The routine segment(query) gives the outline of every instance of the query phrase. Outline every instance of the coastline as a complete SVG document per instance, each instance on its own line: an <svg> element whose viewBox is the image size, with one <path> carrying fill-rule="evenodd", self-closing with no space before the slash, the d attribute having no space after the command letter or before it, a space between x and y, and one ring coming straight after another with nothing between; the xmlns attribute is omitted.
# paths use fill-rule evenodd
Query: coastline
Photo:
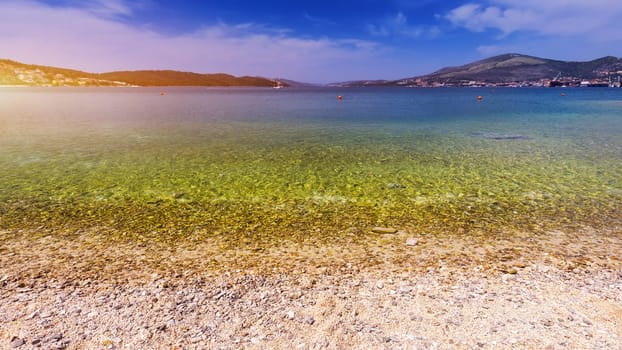
<svg viewBox="0 0 622 350"><path fill-rule="evenodd" d="M61 235L50 232L2 232L0 291L2 295L0 339L4 347L25 348L109 349L120 348L189 349L212 348L370 348L505 349L618 348L622 340L622 238L620 226L605 229L582 228L574 232L552 231L535 235L515 231L493 235L432 235L405 230L394 234L374 234L358 245L287 244L262 251L222 249L218 242L181 242L174 246L109 241L95 229Z"/></svg>

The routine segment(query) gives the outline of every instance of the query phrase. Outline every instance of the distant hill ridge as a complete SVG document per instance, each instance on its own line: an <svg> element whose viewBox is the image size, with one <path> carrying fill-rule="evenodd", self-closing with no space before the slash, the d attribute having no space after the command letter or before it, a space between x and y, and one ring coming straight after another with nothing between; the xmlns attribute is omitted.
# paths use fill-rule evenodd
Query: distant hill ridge
<svg viewBox="0 0 622 350"><path fill-rule="evenodd" d="M492 57L455 67L446 67L430 74L395 80L362 80L329 84L329 86L468 86L495 85L534 85L538 86L579 85L589 82L595 85L619 86L622 75L622 59L610 56L584 62L574 62L554 60L512 53ZM169 70L153 70L119 71L104 73L91 73L70 69L27 64L0 58L0 85L53 86L235 86L273 87L278 82L280 86L304 86L311 85L284 79L272 79L250 76L236 77L225 73L207 74Z"/></svg>
<svg viewBox="0 0 622 350"><path fill-rule="evenodd" d="M206 74L169 70L154 70L118 71L98 74L69 69L37 65L26 64L10 60L2 59L0 63L0 85L52 86L212 86L216 87L237 86L270 87L275 86L275 80L261 77L252 77L248 76L238 77L223 73L211 74Z"/></svg>
<svg viewBox="0 0 622 350"><path fill-rule="evenodd" d="M513 53L496 56L459 66L443 68L430 74L395 80L373 81L360 81L332 84L340 86L368 86L372 85L393 86L432 86L445 85L462 86L472 84L493 84L530 83L557 80L571 82L586 80L603 79L607 80L613 74L617 80L622 73L622 59L609 56L585 62L573 62L554 60Z"/></svg>

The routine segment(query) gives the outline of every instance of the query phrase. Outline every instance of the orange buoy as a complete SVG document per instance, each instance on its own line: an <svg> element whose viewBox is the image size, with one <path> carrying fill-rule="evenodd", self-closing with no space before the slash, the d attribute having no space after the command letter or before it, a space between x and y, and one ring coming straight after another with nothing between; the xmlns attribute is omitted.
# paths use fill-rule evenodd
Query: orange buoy
<svg viewBox="0 0 622 350"><path fill-rule="evenodd" d="M337 100L341 100L339 101L343 100L343 96L339 95L337 98L339 99Z"/></svg>
<svg viewBox="0 0 622 350"><path fill-rule="evenodd" d="M477 100L480 101L484 100L483 99L483 96L479 95L478 97L477 95Z"/></svg>

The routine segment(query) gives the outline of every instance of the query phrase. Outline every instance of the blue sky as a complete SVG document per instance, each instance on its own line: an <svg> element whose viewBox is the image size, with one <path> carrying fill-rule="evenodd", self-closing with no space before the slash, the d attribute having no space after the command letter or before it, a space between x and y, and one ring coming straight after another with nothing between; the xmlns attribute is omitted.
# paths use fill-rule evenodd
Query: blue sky
<svg viewBox="0 0 622 350"><path fill-rule="evenodd" d="M622 56L622 0L348 0L344 1L242 0L213 1L111 0L0 0L0 57L29 63L67 67L96 72L141 69L173 69L207 73L222 72L238 75L255 75L320 83L360 79L396 79L428 73L446 66L459 65L498 54L513 52L563 60L589 60L607 55Z"/></svg>

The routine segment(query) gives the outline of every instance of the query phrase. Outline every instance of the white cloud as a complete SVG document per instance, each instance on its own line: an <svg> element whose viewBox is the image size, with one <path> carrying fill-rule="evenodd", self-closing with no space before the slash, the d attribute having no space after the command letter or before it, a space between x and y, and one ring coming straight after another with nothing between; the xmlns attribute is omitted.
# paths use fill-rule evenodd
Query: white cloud
<svg viewBox="0 0 622 350"><path fill-rule="evenodd" d="M235 25L223 23L202 28L192 33L173 36L162 34L150 29L136 27L114 19L119 16L131 16L132 8L127 2L119 0L99 0L83 5L50 6L36 1L15 1L0 1L0 56L29 63L59 66L97 72L124 69L175 69L202 72L224 72L237 75L260 75L270 77L283 77L314 82L322 82L352 79L364 76L372 62L377 61L384 52L381 46L374 42L354 39L310 38L293 37L287 30L266 28L250 23Z"/></svg>
<svg viewBox="0 0 622 350"><path fill-rule="evenodd" d="M474 0L450 11L443 17L457 27L480 33L475 36L462 36L468 38L477 38L477 46L472 49L484 57L503 53L514 52L565 60L589 60L607 55L622 56L622 28L619 24L619 18L622 18L622 1L618 0Z"/></svg>
<svg viewBox="0 0 622 350"><path fill-rule="evenodd" d="M451 10L445 18L455 25L463 27L473 31L483 31L487 29L497 29L505 36L517 32L529 32L543 35L570 36L595 35L594 40L608 40L620 37L619 19L622 15L622 1L618 0L487 0L489 1L468 3Z"/></svg>

